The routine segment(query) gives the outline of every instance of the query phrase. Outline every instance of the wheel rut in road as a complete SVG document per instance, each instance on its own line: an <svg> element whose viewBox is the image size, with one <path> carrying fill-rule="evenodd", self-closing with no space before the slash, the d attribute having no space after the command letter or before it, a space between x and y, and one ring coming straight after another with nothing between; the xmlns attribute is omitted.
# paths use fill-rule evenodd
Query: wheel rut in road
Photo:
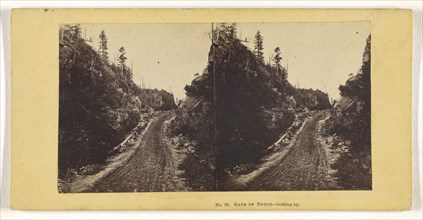
<svg viewBox="0 0 423 220"><path fill-rule="evenodd" d="M315 115L305 123L303 130L299 133L294 145L288 155L281 160L281 162L264 172L247 185L247 190L281 190L285 191L304 190L323 190L333 188L328 181L329 167L328 159L322 146L316 143L317 127L318 122L322 119L324 115L323 112Z"/></svg>
<svg viewBox="0 0 423 220"><path fill-rule="evenodd" d="M173 191L177 190L172 182L176 177L170 150L161 140L162 132L162 128L164 121L170 118L170 114L165 114L154 119L150 127L145 134L142 140L131 158L124 164L122 164L104 178L95 184L93 188L95 192L152 192Z"/></svg>

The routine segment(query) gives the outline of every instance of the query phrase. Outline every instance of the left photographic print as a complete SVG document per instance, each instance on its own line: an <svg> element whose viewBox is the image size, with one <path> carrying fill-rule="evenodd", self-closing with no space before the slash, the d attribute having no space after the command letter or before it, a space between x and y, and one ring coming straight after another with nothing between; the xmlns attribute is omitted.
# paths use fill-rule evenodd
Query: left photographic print
<svg viewBox="0 0 423 220"><path fill-rule="evenodd" d="M208 61L208 47L193 48L193 46L209 44L209 33L210 25L180 24L173 25L163 24L100 24L96 25L84 24L68 24L60 26L59 37L59 49L60 75L58 184L58 192L123 192L190 191L192 187L187 187L179 167L187 165L186 154L194 149L193 144L184 137L170 134L171 120L185 95L184 87L204 69ZM199 186L199 190L211 190L214 180L210 172L213 156L208 155L209 160L200 166L195 172L204 174L203 180L204 186Z"/></svg>

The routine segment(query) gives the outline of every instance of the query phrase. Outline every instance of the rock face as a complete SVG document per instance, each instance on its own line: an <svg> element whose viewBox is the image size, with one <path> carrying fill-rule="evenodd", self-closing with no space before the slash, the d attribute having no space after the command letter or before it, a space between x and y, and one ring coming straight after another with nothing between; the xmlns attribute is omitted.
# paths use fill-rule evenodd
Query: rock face
<svg viewBox="0 0 423 220"><path fill-rule="evenodd" d="M183 178L185 178L188 185L190 187L195 191L209 191L215 189L215 161L214 132L215 126L211 101L203 97L194 97L189 96L179 106L176 112L176 116L172 124L171 131L176 139L183 139L185 140L184 144L180 144L182 149L186 152L186 156L179 167L180 169L184 170Z"/></svg>
<svg viewBox="0 0 423 220"><path fill-rule="evenodd" d="M185 101L181 103L177 110L175 121L180 133L188 135L195 138L199 138L203 139L207 141L212 141L214 130L214 119L212 109L212 102L208 101L203 98L193 97L187 97Z"/></svg>
<svg viewBox="0 0 423 220"><path fill-rule="evenodd" d="M341 98L334 107L331 114L333 125L337 131L348 133L355 132L359 132L364 139L363 145L370 145L370 112L371 108L370 79L370 36L369 36L363 55L363 63L361 68L358 73L347 80L345 84L340 86Z"/></svg>
<svg viewBox="0 0 423 220"><path fill-rule="evenodd" d="M270 66L266 65L260 60L245 46L237 39L219 41L216 45L212 46L209 56L213 58L213 63L210 63L208 73L216 73L217 107L216 116L218 136L217 141L218 156L221 161L223 169L229 168L238 164L258 160L263 154L264 149L270 144L275 141L278 137L292 122L294 118L293 106L289 100L289 93L294 89L276 70Z"/></svg>
<svg viewBox="0 0 423 220"><path fill-rule="evenodd" d="M163 90L151 89L141 89L137 94L137 95L140 100L143 107L149 107L155 110L167 110L176 109L176 103L175 103L173 94Z"/></svg>
<svg viewBox="0 0 423 220"><path fill-rule="evenodd" d="M295 100L297 103L297 108L302 107L304 107L310 110L320 110L329 109L332 107L329 101L328 95L319 90L307 89L296 89L294 95Z"/></svg>
<svg viewBox="0 0 423 220"><path fill-rule="evenodd" d="M326 128L329 134L334 135L348 143L347 153L343 153L335 164L338 170L337 175L341 185L346 189L372 189L371 152L371 116L370 69L371 57L370 50L371 40L369 35L363 55L363 62L361 68L357 74L346 81L345 85L340 85L341 98L332 109L330 119L327 121Z"/></svg>

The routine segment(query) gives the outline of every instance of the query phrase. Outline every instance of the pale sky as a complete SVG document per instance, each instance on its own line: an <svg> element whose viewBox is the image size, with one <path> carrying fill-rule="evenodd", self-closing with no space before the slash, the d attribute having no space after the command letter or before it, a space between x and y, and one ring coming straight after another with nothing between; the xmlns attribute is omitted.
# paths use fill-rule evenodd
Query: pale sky
<svg viewBox="0 0 423 220"><path fill-rule="evenodd" d="M309 88L318 89L329 94L333 98L339 98L339 85L345 83L350 73L355 73L360 69L366 39L370 33L370 27L369 22L329 22L327 23L237 23L239 37L250 41L244 44L253 49L254 34L260 30L264 38L264 52L266 61L273 52L274 48L279 46L282 52L283 66L288 66L288 80L294 85L298 85L303 88ZM211 43L209 36L212 25L208 23L198 24L90 24L82 25L82 35L93 39L92 46L98 50L98 36L101 30L105 30L108 40L109 56L112 61L118 54L118 50L122 46L126 48L127 66L133 65L134 73L133 81L140 85L143 79L146 87L162 89L173 92L174 96L180 99L185 97L184 87L192 81L195 73L202 73L207 65L209 48Z"/></svg>

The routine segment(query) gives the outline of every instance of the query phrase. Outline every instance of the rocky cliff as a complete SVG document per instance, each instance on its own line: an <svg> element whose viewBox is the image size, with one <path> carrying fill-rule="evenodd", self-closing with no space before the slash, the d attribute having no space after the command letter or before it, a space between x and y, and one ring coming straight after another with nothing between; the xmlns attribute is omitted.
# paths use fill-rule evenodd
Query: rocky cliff
<svg viewBox="0 0 423 220"><path fill-rule="evenodd" d="M370 77L371 51L371 39L369 35L363 54L363 60L362 65L357 74L349 78L344 85L339 87L341 97L331 111L331 115L325 124L329 134L333 136L338 143L334 143L334 149L342 147L342 154L335 164L335 168L338 170L337 174L340 184L347 189L371 189L372 185L371 172L371 95L370 91L371 87Z"/></svg>

